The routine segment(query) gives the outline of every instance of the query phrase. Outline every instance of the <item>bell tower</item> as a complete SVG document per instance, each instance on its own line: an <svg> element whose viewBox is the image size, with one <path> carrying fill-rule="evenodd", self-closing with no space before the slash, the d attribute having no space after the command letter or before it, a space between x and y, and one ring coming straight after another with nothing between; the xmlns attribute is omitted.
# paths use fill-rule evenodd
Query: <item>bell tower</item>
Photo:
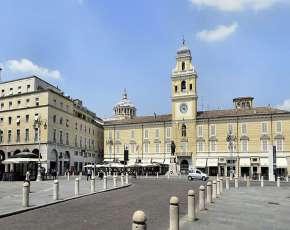
<svg viewBox="0 0 290 230"><path fill-rule="evenodd" d="M172 84L172 117L173 137L176 147L176 151L177 157L187 157L191 159L196 153L196 125L197 103L197 92L196 88L197 74L192 64L192 58L190 49L186 46L184 38L181 47L177 52L176 61L176 65L172 72L171 78Z"/></svg>

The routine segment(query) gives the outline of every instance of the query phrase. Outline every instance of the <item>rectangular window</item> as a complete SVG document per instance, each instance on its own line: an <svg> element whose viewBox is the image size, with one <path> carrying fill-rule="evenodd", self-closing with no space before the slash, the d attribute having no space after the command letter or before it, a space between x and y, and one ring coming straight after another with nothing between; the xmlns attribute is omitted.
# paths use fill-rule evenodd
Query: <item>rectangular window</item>
<svg viewBox="0 0 290 230"><path fill-rule="evenodd" d="M160 145L161 144L157 143L155 145L155 152L158 153L160 152Z"/></svg>
<svg viewBox="0 0 290 230"><path fill-rule="evenodd" d="M56 143L56 137L57 139L56 134L56 129L54 129L53 132L53 142Z"/></svg>
<svg viewBox="0 0 290 230"><path fill-rule="evenodd" d="M0 143L3 143L3 130L0 130Z"/></svg>
<svg viewBox="0 0 290 230"><path fill-rule="evenodd" d="M262 152L268 152L268 141L266 140L262 140L261 145L262 143Z"/></svg>
<svg viewBox="0 0 290 230"><path fill-rule="evenodd" d="M112 130L109 130L109 139L112 139Z"/></svg>
<svg viewBox="0 0 290 230"><path fill-rule="evenodd" d="M130 151L131 153L135 153L135 144L130 144Z"/></svg>
<svg viewBox="0 0 290 230"><path fill-rule="evenodd" d="M166 145L166 153L171 153L171 145L172 144L168 143Z"/></svg>
<svg viewBox="0 0 290 230"><path fill-rule="evenodd" d="M29 142L29 129L25 129L25 142Z"/></svg>
<svg viewBox="0 0 290 230"><path fill-rule="evenodd" d="M155 129L155 138L159 138L160 134L160 130L159 129Z"/></svg>
<svg viewBox="0 0 290 230"><path fill-rule="evenodd" d="M59 132L60 142L60 144L63 144L63 131L61 129Z"/></svg>
<svg viewBox="0 0 290 230"><path fill-rule="evenodd" d="M39 140L39 130L40 129L36 128L34 130L34 142L38 142Z"/></svg>
<svg viewBox="0 0 290 230"><path fill-rule="evenodd" d="M210 136L216 136L216 126L214 125L210 125Z"/></svg>
<svg viewBox="0 0 290 230"><path fill-rule="evenodd" d="M69 133L67 131L66 136L66 145L69 145Z"/></svg>
<svg viewBox="0 0 290 230"><path fill-rule="evenodd" d="M11 125L12 121L12 117L8 117L8 124Z"/></svg>
<svg viewBox="0 0 290 230"><path fill-rule="evenodd" d="M200 125L198 127L198 137L203 137L203 127L204 126Z"/></svg>
<svg viewBox="0 0 290 230"><path fill-rule="evenodd" d="M20 141L20 129L17 129L16 132L16 142L19 143Z"/></svg>
<svg viewBox="0 0 290 230"><path fill-rule="evenodd" d="M21 125L20 124L20 116L17 116L16 121L17 126Z"/></svg>
<svg viewBox="0 0 290 230"><path fill-rule="evenodd" d="M10 100L9 105L9 109L12 109L12 102Z"/></svg>
<svg viewBox="0 0 290 230"><path fill-rule="evenodd" d="M246 135L247 133L247 124L243 123L242 125L241 123L241 131L242 135Z"/></svg>
<svg viewBox="0 0 290 230"><path fill-rule="evenodd" d="M210 141L210 151L212 152L216 152L216 141Z"/></svg>
<svg viewBox="0 0 290 230"><path fill-rule="evenodd" d="M171 138L171 129L172 128L168 127L166 129L166 138Z"/></svg>
<svg viewBox="0 0 290 230"><path fill-rule="evenodd" d="M11 143L12 139L12 131L10 130L8 130L8 143Z"/></svg>
<svg viewBox="0 0 290 230"><path fill-rule="evenodd" d="M135 137L135 131L133 130L131 130L131 139L134 139Z"/></svg>
<svg viewBox="0 0 290 230"><path fill-rule="evenodd" d="M241 151L245 153L248 152L248 141L246 140L242 140L241 143Z"/></svg>
<svg viewBox="0 0 290 230"><path fill-rule="evenodd" d="M144 132L144 139L148 139L149 138L149 134L148 129L145 129Z"/></svg>
<svg viewBox="0 0 290 230"><path fill-rule="evenodd" d="M262 122L261 125L261 133L263 134L267 134L268 130L267 123L266 122Z"/></svg>
<svg viewBox="0 0 290 230"><path fill-rule="evenodd" d="M282 133L282 122L281 121L277 121L276 124L276 132L278 133Z"/></svg>
<svg viewBox="0 0 290 230"><path fill-rule="evenodd" d="M277 139L276 142L277 151L283 151L283 140L281 139Z"/></svg>
<svg viewBox="0 0 290 230"><path fill-rule="evenodd" d="M198 142L198 152L203 152L203 142L199 141L201 142Z"/></svg>
<svg viewBox="0 0 290 230"><path fill-rule="evenodd" d="M26 115L25 118L26 123L30 122L29 121L29 115Z"/></svg>
<svg viewBox="0 0 290 230"><path fill-rule="evenodd" d="M149 152L149 145L150 144L146 143L144 145L144 152L147 153Z"/></svg>
<svg viewBox="0 0 290 230"><path fill-rule="evenodd" d="M120 131L118 129L116 132L116 139L119 140L120 140Z"/></svg>

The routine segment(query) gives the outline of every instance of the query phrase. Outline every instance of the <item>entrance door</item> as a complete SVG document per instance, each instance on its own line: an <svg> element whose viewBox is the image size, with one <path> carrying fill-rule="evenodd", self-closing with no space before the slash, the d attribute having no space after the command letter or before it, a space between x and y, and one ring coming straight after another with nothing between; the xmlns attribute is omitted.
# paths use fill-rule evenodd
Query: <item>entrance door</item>
<svg viewBox="0 0 290 230"><path fill-rule="evenodd" d="M189 164L187 160L182 160L180 164L180 170L181 174L187 174L189 168Z"/></svg>

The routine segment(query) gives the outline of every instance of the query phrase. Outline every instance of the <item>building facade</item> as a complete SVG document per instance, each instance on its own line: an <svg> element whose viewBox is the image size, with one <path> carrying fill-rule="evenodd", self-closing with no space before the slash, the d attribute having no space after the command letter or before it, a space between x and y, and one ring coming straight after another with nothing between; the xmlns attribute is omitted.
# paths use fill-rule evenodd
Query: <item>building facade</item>
<svg viewBox="0 0 290 230"><path fill-rule="evenodd" d="M131 102L126 104L127 111L134 110L133 116L120 116L124 99L114 107L115 117L104 120L104 158L108 161L124 161L124 150L129 150L129 161L134 162L138 161L147 162L169 163L172 140L175 144L178 163L181 171L185 171L192 167L200 168L206 171L211 175L229 175L231 170L237 175L262 175L267 176L271 162L270 156L275 147L277 159L276 166L280 175L288 175L290 171L290 112L268 107L254 107L253 97L243 97L234 99L234 109L206 111L197 111L198 96L197 91L197 80L198 76L192 64L191 52L183 42L182 46L177 52L176 65L171 74L172 113L166 115L144 116L136 116L136 108ZM125 99L128 100L127 93Z"/></svg>
<svg viewBox="0 0 290 230"><path fill-rule="evenodd" d="M83 106L81 101L73 99L65 95L60 89L35 76L0 83L0 156L2 161L21 152L32 152L38 155L39 151L43 162L42 165L47 170L56 169L61 176L67 170L78 171L82 171L84 165L102 161L103 155L103 129L102 120L96 117L96 115ZM21 170L19 165L14 164L8 165L4 165L0 163L0 170L8 172L12 171L16 172Z"/></svg>

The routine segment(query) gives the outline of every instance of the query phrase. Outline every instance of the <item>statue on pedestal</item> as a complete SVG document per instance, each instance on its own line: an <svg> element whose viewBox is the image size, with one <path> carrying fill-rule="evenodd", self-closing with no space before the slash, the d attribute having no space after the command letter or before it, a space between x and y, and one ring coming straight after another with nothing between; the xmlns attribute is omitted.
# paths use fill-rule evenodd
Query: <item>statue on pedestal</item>
<svg viewBox="0 0 290 230"><path fill-rule="evenodd" d="M176 145L175 144L173 140L171 143L171 162L174 163L176 163L175 156ZM173 158L173 162L172 161Z"/></svg>

